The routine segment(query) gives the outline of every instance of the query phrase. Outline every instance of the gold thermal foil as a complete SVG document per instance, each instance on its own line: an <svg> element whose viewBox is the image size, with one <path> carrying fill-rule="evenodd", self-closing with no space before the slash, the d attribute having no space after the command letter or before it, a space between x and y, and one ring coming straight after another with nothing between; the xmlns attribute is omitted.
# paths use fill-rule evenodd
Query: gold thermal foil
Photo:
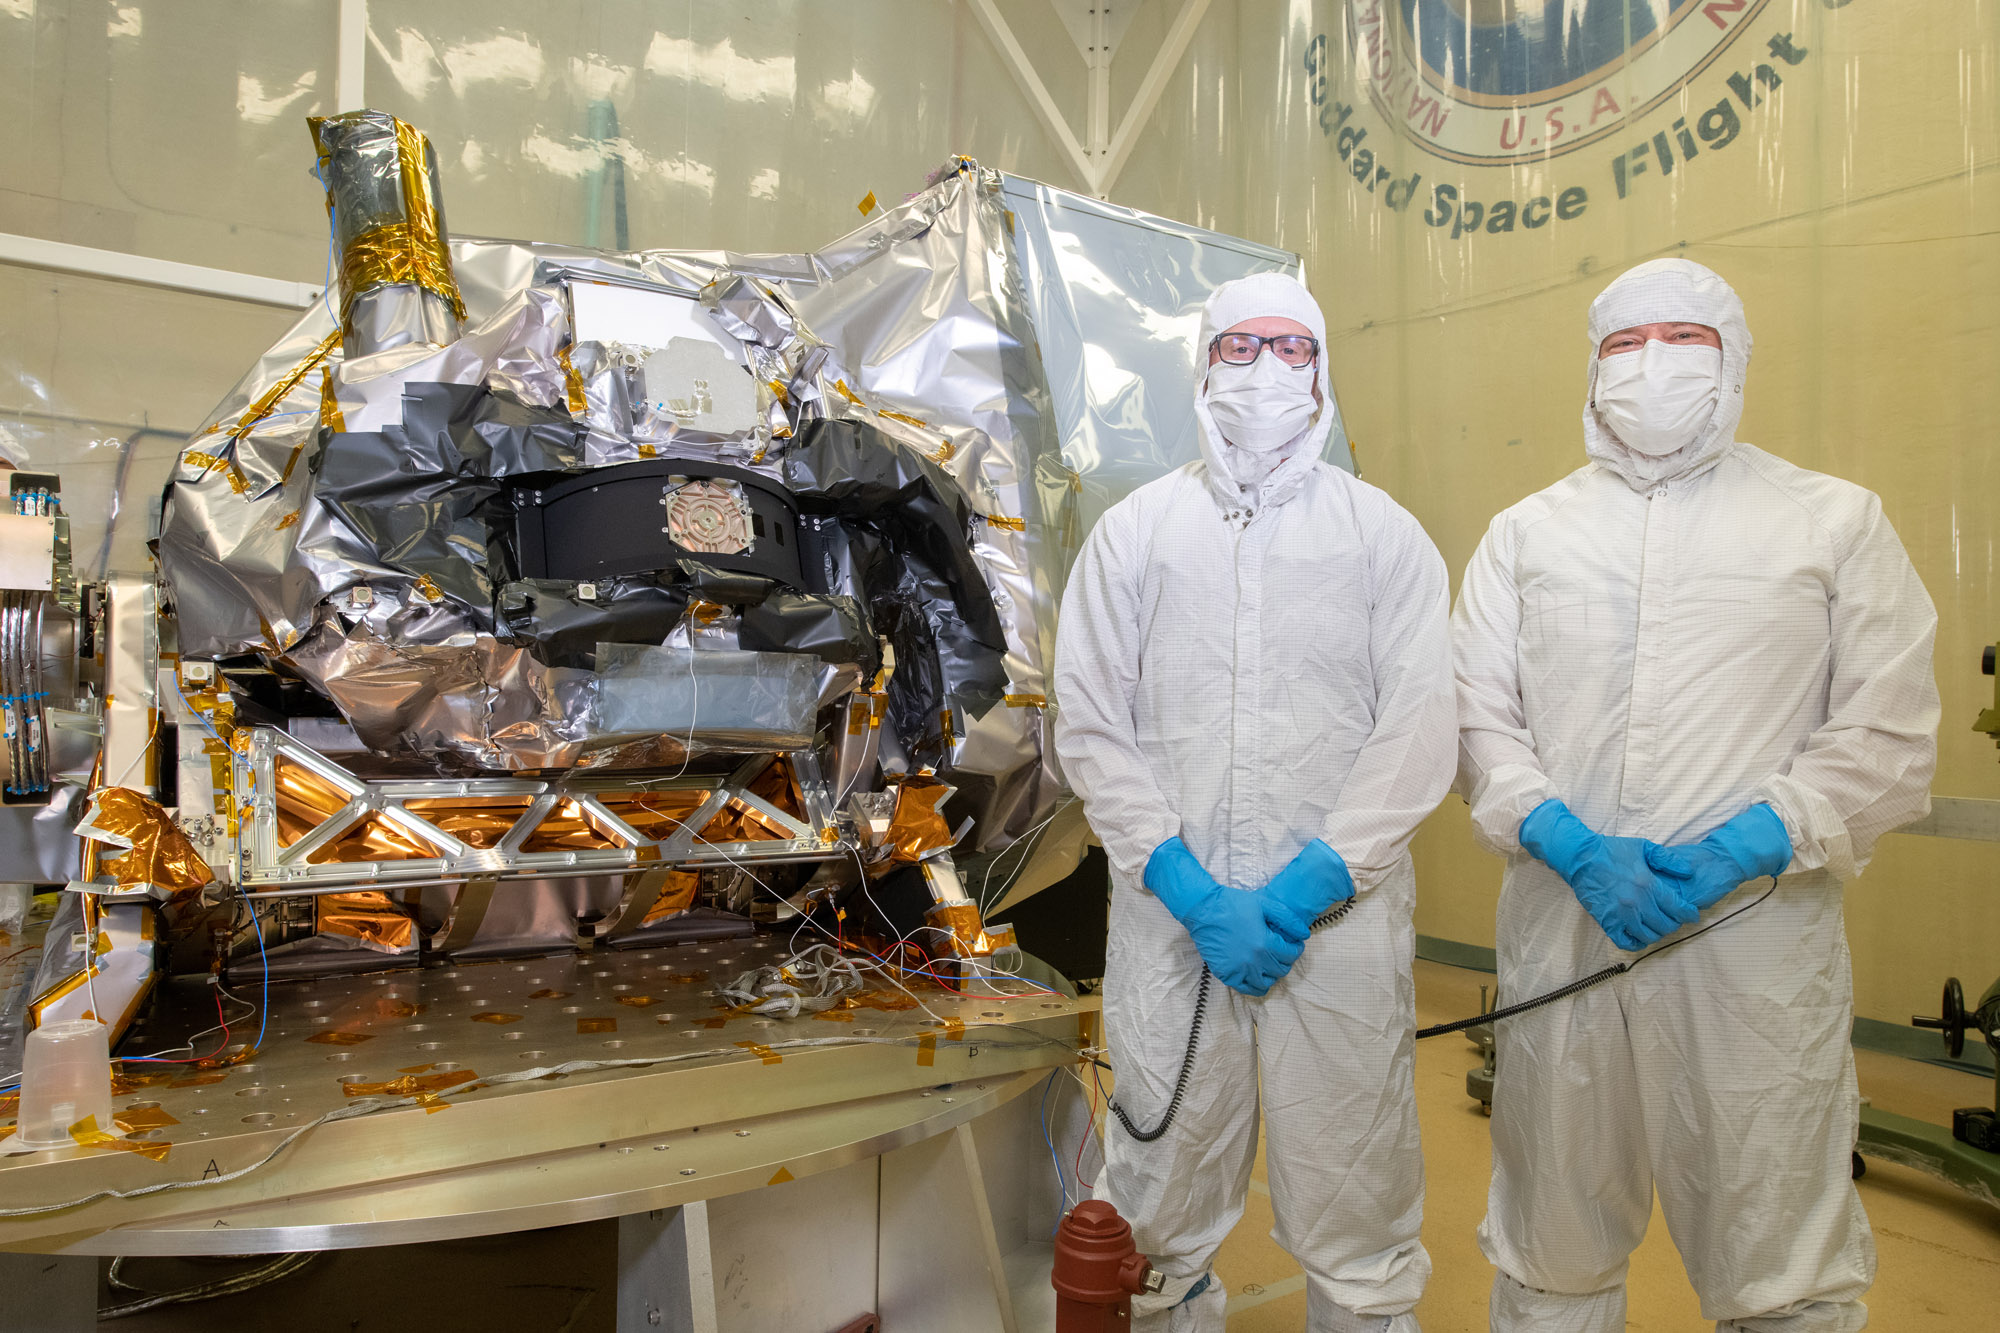
<svg viewBox="0 0 2000 1333"><path fill-rule="evenodd" d="M952 845L953 837L940 809L943 802L953 789L934 779L911 777L899 784L886 840L891 850L889 861L893 864L914 864L927 854Z"/></svg>
<svg viewBox="0 0 2000 1333"><path fill-rule="evenodd" d="M77 831L80 837L129 849L119 856L101 858L99 866L112 872L121 888L151 885L172 894L191 893L211 882L215 876L198 852L158 803L131 789L116 787L96 791Z"/></svg>
<svg viewBox="0 0 2000 1333"><path fill-rule="evenodd" d="M642 924L652 924L683 912L693 905L699 885L699 877L695 872L673 871L668 873L658 898L643 919Z"/></svg>
<svg viewBox="0 0 2000 1333"><path fill-rule="evenodd" d="M386 285L417 285L438 295L463 319L463 309L446 254L426 248L422 238L409 223L399 222L374 227L356 237L347 247L341 262L342 314L344 324L349 320L353 298Z"/></svg>
<svg viewBox="0 0 2000 1333"><path fill-rule="evenodd" d="M952 952L961 957L987 956L991 954L993 946L983 926L977 905L968 901L936 905L928 911L927 920L933 926L943 930L950 936Z"/></svg>
<svg viewBox="0 0 2000 1333"><path fill-rule="evenodd" d="M322 895L313 899L319 933L357 939L369 947L383 952L398 953L409 949L414 943L414 922L382 891L365 891L352 893Z"/></svg>
<svg viewBox="0 0 2000 1333"><path fill-rule="evenodd" d="M397 118L394 122L404 198L412 237L440 286L432 286L431 281L419 281L447 301L458 319L465 319L466 312L452 272L449 250L441 229L438 202L432 191L431 175L427 168L429 146L426 137L405 121Z"/></svg>

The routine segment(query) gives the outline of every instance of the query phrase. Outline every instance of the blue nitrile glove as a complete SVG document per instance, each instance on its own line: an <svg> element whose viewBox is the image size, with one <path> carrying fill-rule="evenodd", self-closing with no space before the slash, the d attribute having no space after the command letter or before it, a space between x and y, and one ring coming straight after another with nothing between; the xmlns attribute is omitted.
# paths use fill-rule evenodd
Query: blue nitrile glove
<svg viewBox="0 0 2000 1333"><path fill-rule="evenodd" d="M1647 844L1647 860L1654 869L1679 881L1681 894L1698 910L1707 909L1749 880L1781 874L1789 864L1794 850L1782 820L1769 804L1760 803L1728 820L1695 844L1670 847ZM1669 868L1677 858L1679 865Z"/></svg>
<svg viewBox="0 0 2000 1333"><path fill-rule="evenodd" d="M1188 930L1212 973L1233 989L1252 996L1262 996L1287 972L1300 955L1310 923L1294 919L1289 909L1258 894L1221 885L1208 874L1178 836L1157 847L1144 869L1144 883ZM1283 924L1276 927L1267 916Z"/></svg>
<svg viewBox="0 0 2000 1333"><path fill-rule="evenodd" d="M1354 896L1355 888L1344 860L1323 840L1314 838L1261 891L1264 896L1287 909L1287 914L1302 919L1310 924L1336 904Z"/></svg>
<svg viewBox="0 0 2000 1333"><path fill-rule="evenodd" d="M1697 920L1698 911L1681 893L1680 882L1692 874L1692 866L1681 857L1682 849L1665 849L1642 839L1599 835L1577 819L1559 799L1542 802L1522 823L1519 834L1522 847L1557 871L1616 946L1634 952ZM1658 866L1649 857L1649 853L1660 853Z"/></svg>

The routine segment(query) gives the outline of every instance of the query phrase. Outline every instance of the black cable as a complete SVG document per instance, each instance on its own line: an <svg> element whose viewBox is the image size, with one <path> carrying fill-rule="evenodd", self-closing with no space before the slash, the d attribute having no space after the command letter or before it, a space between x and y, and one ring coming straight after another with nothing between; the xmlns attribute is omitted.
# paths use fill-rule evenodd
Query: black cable
<svg viewBox="0 0 2000 1333"><path fill-rule="evenodd" d="M1512 1017L1575 995L1629 971L1647 960L1699 937L1759 905L1774 892L1778 884L1773 876L1773 885L1757 898L1687 935L1661 945L1635 958L1618 962L1596 973L1525 1001L1483 1014L1418 1030L1415 1035L1418 1040L1468 1030L1474 1027Z"/></svg>
<svg viewBox="0 0 2000 1333"><path fill-rule="evenodd" d="M1166 1110L1158 1125L1149 1131L1140 1130L1114 1098L1108 1102L1108 1107L1131 1137L1140 1142L1151 1142L1160 1138L1173 1123L1185 1095L1204 1019L1212 973L1204 962L1198 985L1189 1035L1182 1064ZM1340 920L1352 909L1356 900L1351 896L1314 920L1308 931L1317 931Z"/></svg>
<svg viewBox="0 0 2000 1333"><path fill-rule="evenodd" d="M1419 1040L1493 1023L1569 998L1627 972L1647 960L1712 931L1764 902L1778 887L1775 876L1771 888L1753 900L1689 934L1533 998L1494 1011L1418 1030L1414 1036ZM1166 1110L1159 1124L1150 1131L1141 1131L1114 1098L1107 1104L1129 1135L1139 1142L1155 1142L1171 1126L1184 1099L1204 1019L1211 974L1205 963L1199 981L1186 1051ZM1312 922L1311 930L1317 931L1342 919L1357 901L1351 897Z"/></svg>

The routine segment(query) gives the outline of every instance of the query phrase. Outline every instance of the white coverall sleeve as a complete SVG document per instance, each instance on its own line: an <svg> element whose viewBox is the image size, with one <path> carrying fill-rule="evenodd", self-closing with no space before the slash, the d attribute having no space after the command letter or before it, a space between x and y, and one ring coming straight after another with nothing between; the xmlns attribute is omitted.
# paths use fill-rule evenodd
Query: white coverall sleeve
<svg viewBox="0 0 2000 1333"><path fill-rule="evenodd" d="M1539 760L1526 722L1519 678L1517 644L1520 626L1520 595L1515 576L1514 533L1505 513L1493 521L1467 568L1451 624L1453 666L1458 696L1459 751L1457 788L1470 804L1475 840L1489 850L1505 855L1519 851L1519 828L1526 816L1556 793Z"/></svg>
<svg viewBox="0 0 2000 1333"><path fill-rule="evenodd" d="M1181 821L1157 783L1138 743L1132 707L1141 666L1140 592L1135 575L1119 545L1115 516L1106 516L1088 537L1067 585L1059 618L1054 676L1057 702L1056 743L1066 781L1085 803L1086 815L1115 870L1129 883L1140 884L1147 860L1160 844L1180 834Z"/></svg>
<svg viewBox="0 0 2000 1333"><path fill-rule="evenodd" d="M1418 826L1434 810L1451 785L1458 719L1450 652L1448 575L1441 556L1415 520L1401 513L1376 549L1368 640L1376 686L1375 726L1355 759L1321 835L1346 863L1358 893L1371 888L1402 859Z"/></svg>
<svg viewBox="0 0 2000 1333"><path fill-rule="evenodd" d="M1877 498L1871 495L1849 548L1837 565L1831 606L1831 656L1827 718L1786 769L1761 783L1752 801L1768 801L1780 816L1793 842L1793 870L1826 869L1843 882L1860 875L1880 835L1929 812L1929 787L1935 770L1940 701L1931 665L1938 614Z"/></svg>

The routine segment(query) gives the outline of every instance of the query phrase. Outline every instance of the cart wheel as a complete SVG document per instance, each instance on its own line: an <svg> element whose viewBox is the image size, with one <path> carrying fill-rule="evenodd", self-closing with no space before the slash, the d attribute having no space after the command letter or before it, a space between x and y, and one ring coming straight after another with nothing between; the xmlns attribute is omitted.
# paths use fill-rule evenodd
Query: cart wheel
<svg viewBox="0 0 2000 1333"><path fill-rule="evenodd" d="M1851 1178L1858 1180L1864 1177L1866 1170L1866 1163L1864 1157L1856 1150L1852 1155L1852 1161Z"/></svg>

